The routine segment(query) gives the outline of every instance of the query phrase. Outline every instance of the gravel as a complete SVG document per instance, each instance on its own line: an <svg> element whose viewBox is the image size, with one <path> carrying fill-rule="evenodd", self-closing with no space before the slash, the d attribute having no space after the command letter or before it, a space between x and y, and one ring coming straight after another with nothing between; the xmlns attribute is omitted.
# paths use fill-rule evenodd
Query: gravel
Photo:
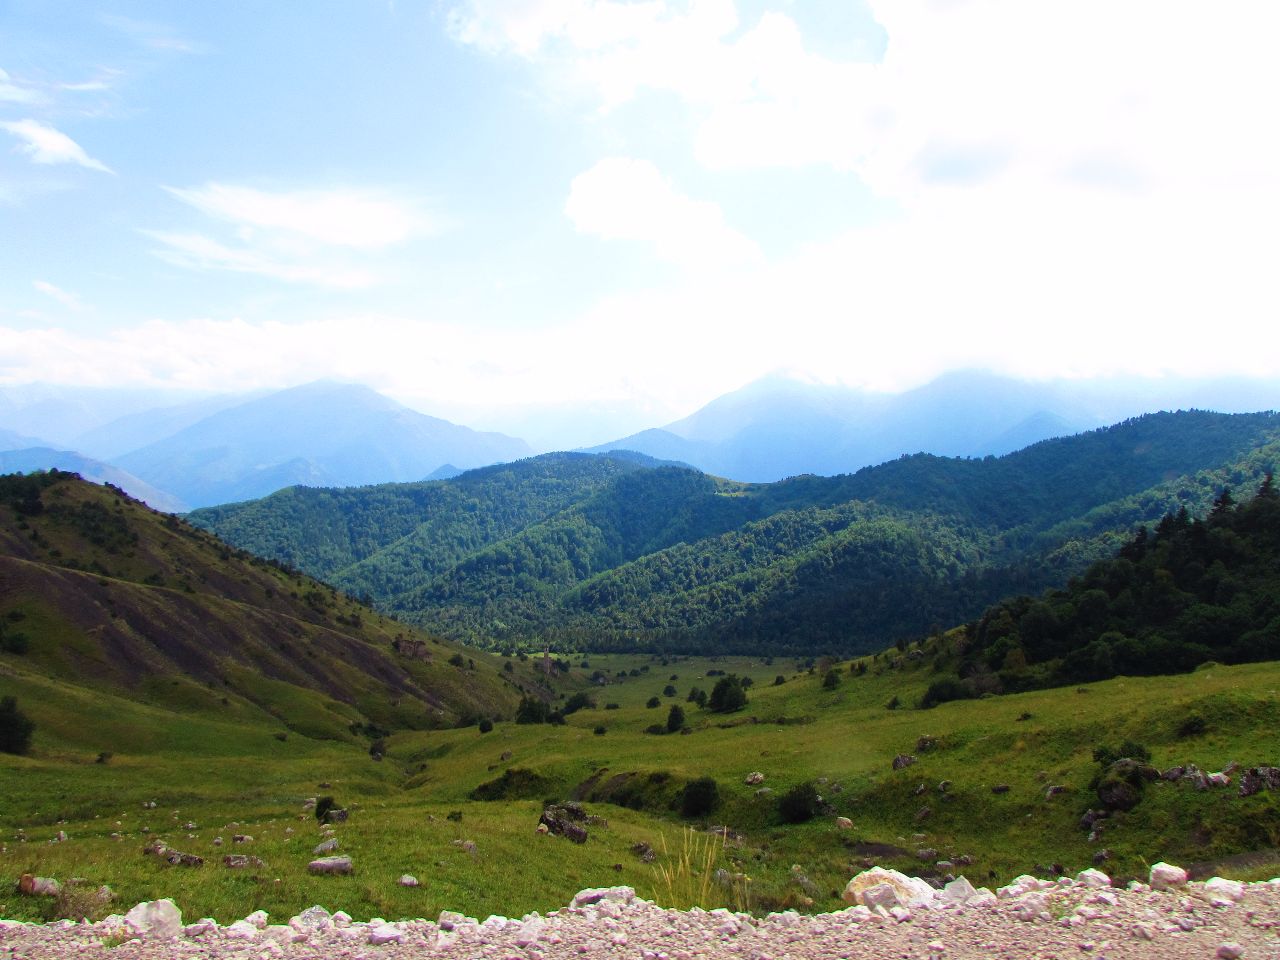
<svg viewBox="0 0 1280 960"><path fill-rule="evenodd" d="M639 898L627 886L581 891L570 906L547 915L477 920L447 911L434 920L354 922L349 916L315 907L275 925L259 911L224 927L208 919L186 924L179 936L150 936L135 925L149 917L170 933L178 917L168 900L130 911L133 927L120 915L94 924L65 921L46 925L0 921L0 958L151 960L186 958L229 960L403 960L440 957L506 960L611 957L656 960L732 957L747 960L807 960L919 958L923 960L1092 957L1125 960L1200 958L1280 959L1280 880L1232 886L1193 883L1169 890L1101 888L1093 877L1084 881L1025 881L969 904L871 911L863 905L828 914L775 913L761 919L727 910L667 910Z"/></svg>

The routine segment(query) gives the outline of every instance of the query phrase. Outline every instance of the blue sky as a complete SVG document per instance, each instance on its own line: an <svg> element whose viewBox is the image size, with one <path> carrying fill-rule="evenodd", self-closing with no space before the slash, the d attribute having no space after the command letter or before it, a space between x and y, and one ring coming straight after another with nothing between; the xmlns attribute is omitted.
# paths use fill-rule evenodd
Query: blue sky
<svg viewBox="0 0 1280 960"><path fill-rule="evenodd" d="M958 0L442 0L438 2L104 3L10 0L0 10L0 383L129 384L225 391L284 386L325 376L360 380L435 415L519 433L563 412L601 422L599 439L684 415L705 401L776 369L885 390L912 386L946 369L976 365L1027 377L1241 373L1280 376L1276 270L1280 245L1280 130L1273 117L1280 67L1268 45L1280 26L1275 3L1091 2L1019 4Z"/></svg>

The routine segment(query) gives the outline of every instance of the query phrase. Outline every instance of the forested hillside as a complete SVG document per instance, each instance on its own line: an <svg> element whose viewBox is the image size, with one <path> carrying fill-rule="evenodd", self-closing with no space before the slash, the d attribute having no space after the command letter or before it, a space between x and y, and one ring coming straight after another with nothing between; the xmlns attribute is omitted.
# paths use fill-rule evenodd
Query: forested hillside
<svg viewBox="0 0 1280 960"><path fill-rule="evenodd" d="M331 491L296 488L256 502L199 511L191 519L254 552L292 563L402 616L460 639L505 647L551 640L561 646L600 649L853 653L974 617L1002 596L1054 586L1115 550L1140 522L1153 522L1172 508L1207 508L1223 487L1256 484L1280 457L1280 420L1273 414L1224 415L1192 411L1147 416L1079 436L1047 441L1001 458L961 459L916 455L840 477L798 477L772 484L741 484L646 460L553 455L465 474L444 482Z"/></svg>
<svg viewBox="0 0 1280 960"><path fill-rule="evenodd" d="M1280 498L1268 474L1253 497L1239 506L1228 489L1223 490L1204 519L1191 517L1185 506L1165 515L1152 531L1143 525L1114 557L1097 563L1063 589L1050 591L1039 597L1016 596L993 606L967 627L958 652L955 676L936 682L927 696L928 703L961 698L997 690L1012 691L1108 679L1117 675L1140 676L1188 671L1210 660L1233 664L1280 658Z"/></svg>

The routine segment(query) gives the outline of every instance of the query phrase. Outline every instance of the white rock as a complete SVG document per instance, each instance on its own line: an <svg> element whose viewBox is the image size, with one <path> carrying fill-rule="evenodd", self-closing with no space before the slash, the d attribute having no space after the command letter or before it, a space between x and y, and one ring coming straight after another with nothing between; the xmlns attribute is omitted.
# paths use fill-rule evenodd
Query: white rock
<svg viewBox="0 0 1280 960"><path fill-rule="evenodd" d="M224 934L227 938L234 939L253 940L257 938L259 933L259 928L246 920L237 920L224 929Z"/></svg>
<svg viewBox="0 0 1280 960"><path fill-rule="evenodd" d="M894 870L889 870L879 867L874 867L857 875L851 879L842 894L842 899L849 904L863 903L862 891L883 884L888 884L893 888L898 904L909 907L926 906L934 901L935 891L926 881L906 875Z"/></svg>
<svg viewBox="0 0 1280 960"><path fill-rule="evenodd" d="M411 888L419 886L419 882L416 877L406 874L400 877L397 882L399 886Z"/></svg>
<svg viewBox="0 0 1280 960"><path fill-rule="evenodd" d="M1013 908L1013 912L1020 920L1029 921L1049 918L1048 901L1044 894L1036 892L1030 892L1018 899Z"/></svg>
<svg viewBox="0 0 1280 960"><path fill-rule="evenodd" d="M154 901L139 903L124 915L124 923L135 935L151 939L169 939L179 936L183 930L183 926L181 912L171 898Z"/></svg>
<svg viewBox="0 0 1280 960"><path fill-rule="evenodd" d="M189 938L197 938L208 934L217 932L218 928L217 922L211 918L203 918L196 922L189 924L184 927L184 935Z"/></svg>
<svg viewBox="0 0 1280 960"><path fill-rule="evenodd" d="M1217 877L1213 877L1204 883L1203 891L1211 899L1216 898L1233 902L1237 902L1243 897L1244 889L1244 884L1238 881Z"/></svg>
<svg viewBox="0 0 1280 960"><path fill-rule="evenodd" d="M838 829L843 830L850 830L854 827L852 821L846 817L840 816L835 818L835 822Z"/></svg>
<svg viewBox="0 0 1280 960"><path fill-rule="evenodd" d="M260 930L265 929L268 924L269 915L266 911L258 910L245 917L245 921Z"/></svg>
<svg viewBox="0 0 1280 960"><path fill-rule="evenodd" d="M1182 868L1161 861L1151 866L1150 873L1150 887L1155 890L1165 890L1184 887L1188 879L1187 871Z"/></svg>
<svg viewBox="0 0 1280 960"><path fill-rule="evenodd" d="M625 886L616 886L618 887L584 889L575 895L571 906L580 907L606 902L629 904L635 899L635 892L633 888Z"/></svg>
<svg viewBox="0 0 1280 960"><path fill-rule="evenodd" d="M321 932L334 928L334 919L324 907L316 905L305 910L289 920L289 926L296 931L310 933Z"/></svg>
<svg viewBox="0 0 1280 960"><path fill-rule="evenodd" d="M1094 868L1087 868L1079 873L1076 878L1077 882L1091 888L1105 888L1111 886L1111 878L1106 874Z"/></svg>
<svg viewBox="0 0 1280 960"><path fill-rule="evenodd" d="M505 917L497 915L491 915L483 921L480 925L483 930L497 932L501 931L514 922Z"/></svg>
<svg viewBox="0 0 1280 960"><path fill-rule="evenodd" d="M889 914L899 923L909 922L912 918L912 914L910 910L901 906L894 906L889 909Z"/></svg>
<svg viewBox="0 0 1280 960"><path fill-rule="evenodd" d="M367 940L372 945L379 945L402 942L405 933L395 925L384 922L380 924L371 924L368 929Z"/></svg>
<svg viewBox="0 0 1280 960"><path fill-rule="evenodd" d="M534 943L542 936L546 926L545 921L538 917L532 917L523 923L516 937L516 945L523 949Z"/></svg>
<svg viewBox="0 0 1280 960"><path fill-rule="evenodd" d="M971 909L977 907L984 907L999 902L996 894L988 888L984 887L977 889L972 897L965 904L966 908Z"/></svg>
<svg viewBox="0 0 1280 960"><path fill-rule="evenodd" d="M841 914L853 922L864 922L868 920L873 916L872 911L862 904L845 909Z"/></svg>
<svg viewBox="0 0 1280 960"><path fill-rule="evenodd" d="M335 927L342 928L349 927L352 922L352 917L344 911L340 910L332 913L332 922ZM317 909L313 907L312 909Z"/></svg>
<svg viewBox="0 0 1280 960"><path fill-rule="evenodd" d="M897 891L890 883L879 883L861 890L859 896L862 904L873 909L889 910L900 905Z"/></svg>
<svg viewBox="0 0 1280 960"><path fill-rule="evenodd" d="M946 884L938 896L943 902L961 905L966 904L977 893L970 882L962 876Z"/></svg>
<svg viewBox="0 0 1280 960"><path fill-rule="evenodd" d="M446 931L454 931L457 927L471 923L475 923L475 921L460 913L446 910L440 913L437 923L440 929Z"/></svg>
<svg viewBox="0 0 1280 960"><path fill-rule="evenodd" d="M744 780L744 784L754 786L763 783L765 779L765 775L761 772L757 771L753 771L746 776Z"/></svg>

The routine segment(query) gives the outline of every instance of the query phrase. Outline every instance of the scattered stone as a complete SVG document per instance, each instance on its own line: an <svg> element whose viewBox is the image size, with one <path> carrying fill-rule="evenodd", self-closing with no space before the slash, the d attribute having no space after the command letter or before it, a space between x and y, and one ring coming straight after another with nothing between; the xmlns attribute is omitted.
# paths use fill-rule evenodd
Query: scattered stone
<svg viewBox="0 0 1280 960"><path fill-rule="evenodd" d="M953 784L951 780L945 780L940 781L937 788L939 793L945 794L949 791Z"/></svg>
<svg viewBox="0 0 1280 960"><path fill-rule="evenodd" d="M1280 790L1280 768L1268 766L1248 768L1240 776L1239 796L1244 797L1252 796L1264 789L1271 790Z"/></svg>
<svg viewBox="0 0 1280 960"><path fill-rule="evenodd" d="M240 854L231 854L223 856L222 860L224 867L232 869L252 868L259 868L265 866L264 861L255 856Z"/></svg>
<svg viewBox="0 0 1280 960"><path fill-rule="evenodd" d="M31 874L23 874L20 878L18 887L21 894L28 896L58 896L61 891L61 884L54 878L39 877Z"/></svg>
<svg viewBox="0 0 1280 960"><path fill-rule="evenodd" d="M319 874L349 874L353 872L352 859L348 856L323 857L312 861L308 864L309 872Z"/></svg>
<svg viewBox="0 0 1280 960"><path fill-rule="evenodd" d="M408 874L400 876L397 882L399 886L409 888L417 887L420 885L417 878Z"/></svg>
<svg viewBox="0 0 1280 960"><path fill-rule="evenodd" d="M336 851L339 847L339 840L336 838L331 838L315 846L313 850L313 855L319 855L330 854Z"/></svg>
<svg viewBox="0 0 1280 960"><path fill-rule="evenodd" d="M835 822L838 829L843 830L850 830L854 827L852 821L846 817L840 816L835 818Z"/></svg>
<svg viewBox="0 0 1280 960"><path fill-rule="evenodd" d="M917 762L917 758L915 756L903 754L898 754L892 762L892 769L897 770L906 768Z"/></svg>
<svg viewBox="0 0 1280 960"><path fill-rule="evenodd" d="M335 918L323 906L315 905L290 919L289 926L296 931L307 934L319 933L335 927Z"/></svg>
<svg viewBox="0 0 1280 960"><path fill-rule="evenodd" d="M746 776L744 780L744 784L751 786L757 786L761 784L765 781L765 775L761 772L757 771L753 771Z"/></svg>
<svg viewBox="0 0 1280 960"><path fill-rule="evenodd" d="M1045 798L1047 799L1068 792L1069 788L1065 785L1059 784L1055 784L1047 787L1045 791Z"/></svg>
<svg viewBox="0 0 1280 960"><path fill-rule="evenodd" d="M451 840L452 845L459 848L468 854L475 855L478 848L474 841L462 839Z"/></svg>
<svg viewBox="0 0 1280 960"><path fill-rule="evenodd" d="M917 740L915 748L918 753L924 753L934 749L938 746L938 738L928 735L921 735Z"/></svg>
<svg viewBox="0 0 1280 960"><path fill-rule="evenodd" d="M926 806L919 809L914 816L914 821L918 823L928 819L932 814L932 809Z"/></svg>
<svg viewBox="0 0 1280 960"><path fill-rule="evenodd" d="M392 943L399 943L403 940L404 932L392 923L372 923L368 929L367 940L372 945L382 945Z"/></svg>
<svg viewBox="0 0 1280 960"><path fill-rule="evenodd" d="M644 863L651 863L656 859L656 855L650 844L643 842L639 842L631 846L631 852L639 858Z"/></svg>
<svg viewBox="0 0 1280 960"><path fill-rule="evenodd" d="M917 859L926 862L935 861L938 855L938 851L933 848L922 848L917 850L915 854Z"/></svg>
<svg viewBox="0 0 1280 960"><path fill-rule="evenodd" d="M247 940L251 941L257 939L260 932L259 928L245 920L241 919L234 922L224 929L224 936L231 939Z"/></svg>
<svg viewBox="0 0 1280 960"><path fill-rule="evenodd" d="M1208 898L1227 901L1234 903L1242 899L1244 892L1244 883L1219 877L1213 877L1204 883L1202 890Z"/></svg>
<svg viewBox="0 0 1280 960"><path fill-rule="evenodd" d="M1217 949L1215 956L1220 960L1237 960L1244 955L1244 948L1238 943L1229 942L1221 944Z"/></svg>
<svg viewBox="0 0 1280 960"><path fill-rule="evenodd" d="M265 911L259 910L250 914L244 918L245 922L250 924L260 930L265 929L268 924L269 918L269 914Z"/></svg>
<svg viewBox="0 0 1280 960"><path fill-rule="evenodd" d="M991 791L994 794L1001 794L1008 793L1010 789L1010 785L1006 784L999 784L992 786Z"/></svg>
<svg viewBox="0 0 1280 960"><path fill-rule="evenodd" d="M1182 868L1162 862L1158 862L1151 867L1149 884L1153 890L1165 890L1184 887L1188 880L1187 871Z"/></svg>
<svg viewBox="0 0 1280 960"><path fill-rule="evenodd" d="M968 879L962 876L946 884L937 896L942 902L963 905L967 904L977 893Z"/></svg>
<svg viewBox="0 0 1280 960"><path fill-rule="evenodd" d="M254 838L250 835L237 834L233 836L233 842L239 844L252 842Z"/></svg>

